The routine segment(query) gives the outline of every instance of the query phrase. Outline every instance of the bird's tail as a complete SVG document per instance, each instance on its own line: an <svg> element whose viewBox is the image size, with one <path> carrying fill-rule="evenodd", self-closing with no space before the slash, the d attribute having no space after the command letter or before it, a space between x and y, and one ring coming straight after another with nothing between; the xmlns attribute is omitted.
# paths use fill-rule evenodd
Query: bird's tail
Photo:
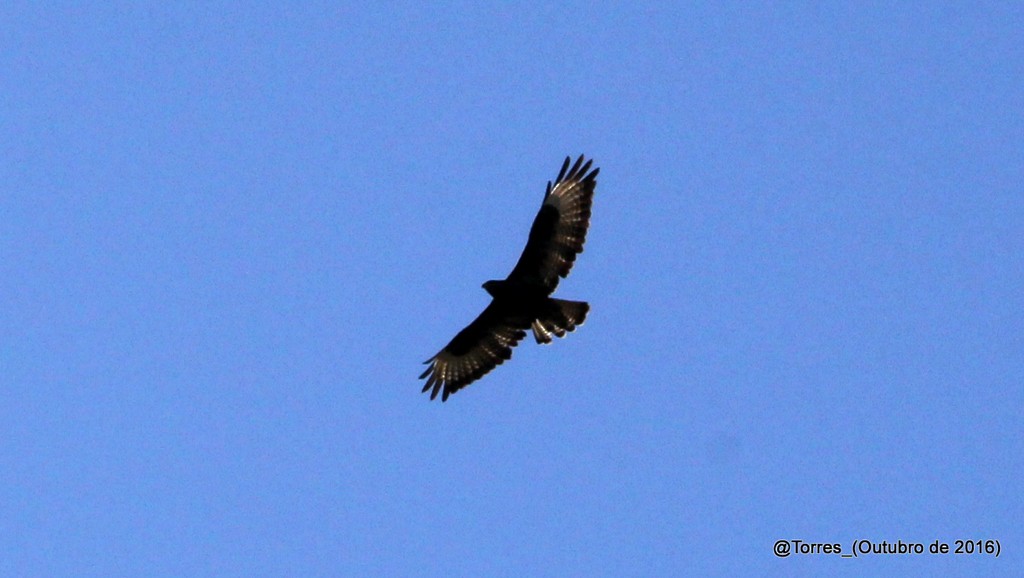
<svg viewBox="0 0 1024 578"><path fill-rule="evenodd" d="M589 304L585 302L573 301L549 298L545 304L544 312L532 323L532 330L537 343L551 343L553 334L559 337L564 337L567 331L571 332L579 325L583 323L589 310Z"/></svg>

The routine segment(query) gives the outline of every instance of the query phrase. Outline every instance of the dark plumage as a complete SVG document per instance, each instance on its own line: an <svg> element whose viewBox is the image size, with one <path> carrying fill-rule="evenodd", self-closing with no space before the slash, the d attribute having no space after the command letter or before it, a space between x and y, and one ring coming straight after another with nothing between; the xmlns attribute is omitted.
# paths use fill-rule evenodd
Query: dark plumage
<svg viewBox="0 0 1024 578"><path fill-rule="evenodd" d="M557 179L548 183L542 205L532 225L526 246L518 262L506 279L488 281L482 285L492 297L492 301L477 318L461 331L439 352L425 362L430 367L419 377L427 379L423 392L431 391L431 400L441 393L443 402L450 395L481 377L511 357L512 350L526 335L526 330L531 328L537 343L550 343L553 335L561 337L583 323L589 310L588 303L550 298L560 279L567 277L577 256L583 250L599 168L590 169L591 163L581 155L570 169L571 158L566 157Z"/></svg>

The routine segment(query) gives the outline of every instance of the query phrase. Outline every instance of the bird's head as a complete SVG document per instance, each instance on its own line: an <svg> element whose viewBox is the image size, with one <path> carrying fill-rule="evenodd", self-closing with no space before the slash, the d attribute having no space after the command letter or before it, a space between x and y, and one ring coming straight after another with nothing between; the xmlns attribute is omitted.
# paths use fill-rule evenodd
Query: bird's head
<svg viewBox="0 0 1024 578"><path fill-rule="evenodd" d="M482 284L482 288L484 288L491 296L496 296L503 281L495 280L489 280Z"/></svg>

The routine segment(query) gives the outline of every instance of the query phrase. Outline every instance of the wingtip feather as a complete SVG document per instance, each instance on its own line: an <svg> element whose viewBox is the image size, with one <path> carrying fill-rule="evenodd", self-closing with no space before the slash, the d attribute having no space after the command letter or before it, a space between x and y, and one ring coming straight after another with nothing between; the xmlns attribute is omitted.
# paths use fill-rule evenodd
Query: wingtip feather
<svg viewBox="0 0 1024 578"><path fill-rule="evenodd" d="M574 164L572 168L569 172L570 177L574 175L578 174L579 169L583 162L584 156L581 154Z"/></svg>
<svg viewBox="0 0 1024 578"><path fill-rule="evenodd" d="M562 181L565 176L571 161L571 158L568 156L566 156L558 176L555 182L558 183L562 182Z"/></svg>

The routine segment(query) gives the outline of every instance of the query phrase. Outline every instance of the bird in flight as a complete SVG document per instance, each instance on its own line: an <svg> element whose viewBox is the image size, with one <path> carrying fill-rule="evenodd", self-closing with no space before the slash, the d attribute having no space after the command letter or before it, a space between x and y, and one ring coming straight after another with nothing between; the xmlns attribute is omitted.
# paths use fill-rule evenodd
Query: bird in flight
<svg viewBox="0 0 1024 578"><path fill-rule="evenodd" d="M583 250L599 168L590 169L592 162L581 155L570 168L571 159L566 157L556 180L548 183L541 207L532 225L526 246L519 260L505 280L489 280L481 286L492 296L492 301L475 320L463 329L440 351L424 363L430 365L419 378L427 380L422 392L430 391L431 401L440 393L444 402L452 394L480 378L511 357L512 350L526 335L526 330L531 328L537 344L550 344L553 335L561 338L583 323L589 310L589 303L551 298L560 278L566 278L577 256Z"/></svg>

